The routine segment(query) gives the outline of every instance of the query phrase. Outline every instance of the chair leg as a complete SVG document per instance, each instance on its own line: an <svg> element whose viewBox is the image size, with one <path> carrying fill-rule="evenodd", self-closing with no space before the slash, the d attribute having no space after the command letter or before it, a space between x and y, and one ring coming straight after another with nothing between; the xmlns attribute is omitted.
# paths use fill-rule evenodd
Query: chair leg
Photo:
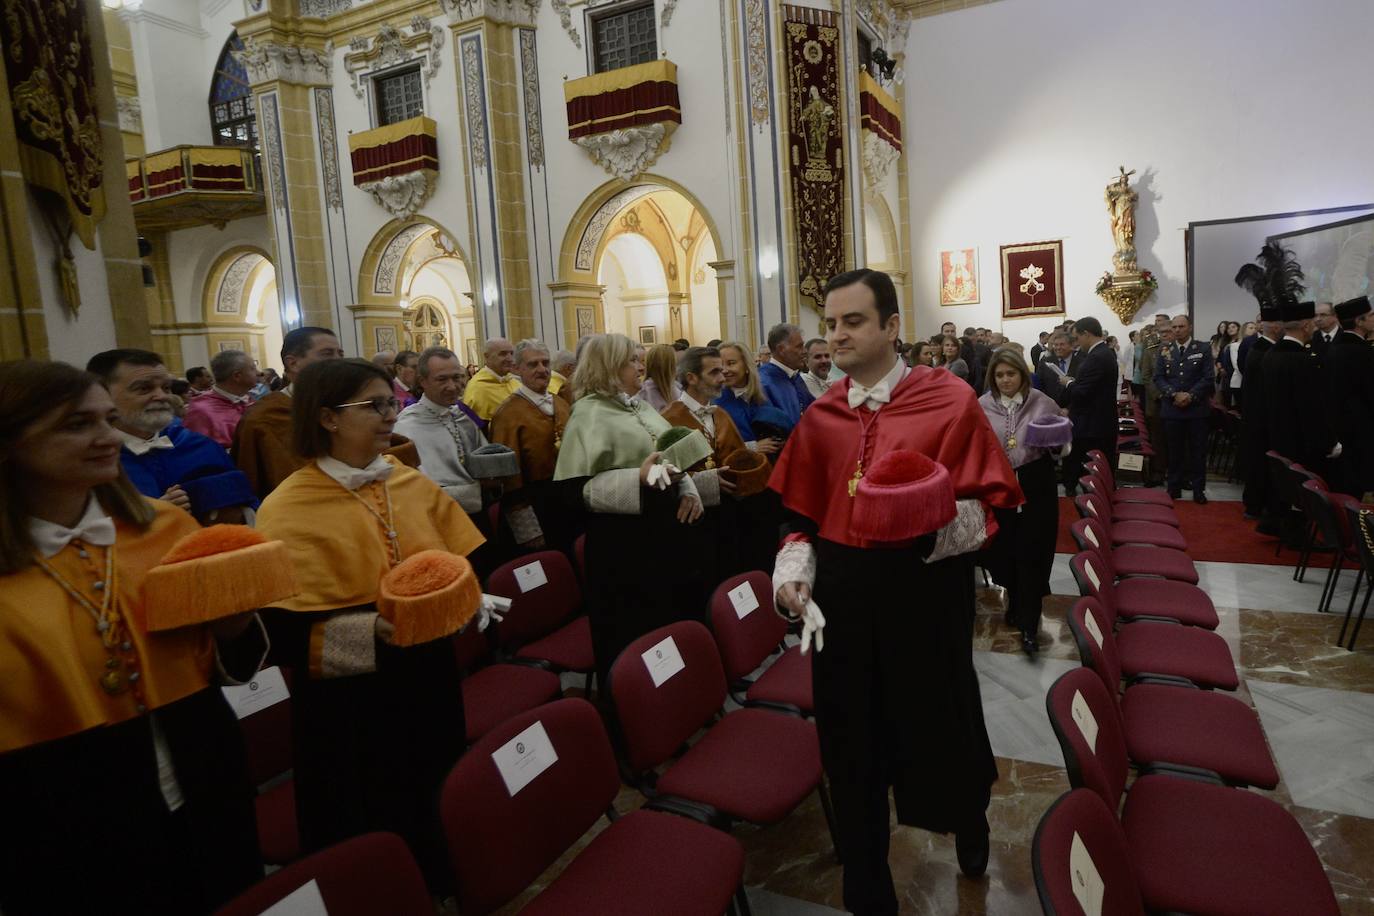
<svg viewBox="0 0 1374 916"><path fill-rule="evenodd" d="M1357 571L1357 578L1348 605L1346 614L1343 622L1342 629L1338 637L1337 646L1343 645L1347 628L1349 626L1353 613L1355 604L1358 598L1364 574L1364 569L1362 565Z"/></svg>
<svg viewBox="0 0 1374 916"><path fill-rule="evenodd" d="M1309 524L1308 529L1308 535L1306 541L1306 545L1300 553L1298 564L1294 573L1294 579L1299 582L1303 582L1312 553L1316 545L1317 528L1315 524Z"/></svg>
<svg viewBox="0 0 1374 916"><path fill-rule="evenodd" d="M1365 598L1363 603L1353 631L1349 643L1346 648L1353 651L1355 647L1359 631L1361 627L1370 603L1371 596L1374 595L1374 581L1371 582L1366 590Z"/></svg>
<svg viewBox="0 0 1374 916"><path fill-rule="evenodd" d="M823 775L821 780L817 787L817 791L830 835L837 862L843 865L843 859L838 843L836 822L828 786Z"/></svg>
<svg viewBox="0 0 1374 916"><path fill-rule="evenodd" d="M731 903L731 907L730 912L739 916L753 916L748 898L747 889L742 881Z"/></svg>
<svg viewBox="0 0 1374 916"><path fill-rule="evenodd" d="M1343 563L1340 558L1336 557L1326 576L1323 586L1322 594L1317 609L1318 613L1326 613L1334 596L1336 584Z"/></svg>

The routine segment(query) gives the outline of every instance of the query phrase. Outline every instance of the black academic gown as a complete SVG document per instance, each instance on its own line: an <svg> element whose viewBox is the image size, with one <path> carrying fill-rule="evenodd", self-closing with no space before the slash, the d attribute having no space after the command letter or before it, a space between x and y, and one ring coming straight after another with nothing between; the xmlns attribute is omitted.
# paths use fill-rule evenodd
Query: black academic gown
<svg viewBox="0 0 1374 916"><path fill-rule="evenodd" d="M1244 483L1243 501L1247 513L1258 516L1266 510L1270 488L1269 473L1265 456L1268 447L1268 412L1265 405L1265 386L1263 381L1266 357L1275 344L1262 335L1250 347L1243 367L1241 408L1242 416L1240 464Z"/></svg>
<svg viewBox="0 0 1374 916"><path fill-rule="evenodd" d="M1329 399L1324 396L1327 390L1319 360L1312 350L1293 339L1285 338L1277 343L1265 357L1263 373L1264 405L1267 416L1269 448L1325 477L1329 477L1330 465L1327 457L1337 442Z"/></svg>
<svg viewBox="0 0 1374 916"><path fill-rule="evenodd" d="M1340 470L1333 485L1358 498L1374 488L1374 346L1357 335L1349 332L1341 332L1327 349L1324 362L1330 401L1340 406L1335 416L1337 434L1343 450L1338 463Z"/></svg>

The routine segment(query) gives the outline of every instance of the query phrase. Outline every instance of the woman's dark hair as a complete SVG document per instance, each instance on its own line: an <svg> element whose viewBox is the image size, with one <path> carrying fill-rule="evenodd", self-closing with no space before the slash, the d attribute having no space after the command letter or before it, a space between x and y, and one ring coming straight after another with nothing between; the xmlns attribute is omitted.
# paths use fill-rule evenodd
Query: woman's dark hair
<svg viewBox="0 0 1374 916"><path fill-rule="evenodd" d="M0 576L22 571L33 563L34 545L28 529L28 504L25 496L23 475L10 465L13 452L19 441L33 424L55 412L65 415L74 411L91 387L102 384L97 376L61 362L22 360L0 363ZM115 517L140 528L146 528L156 515L153 507L133 486L121 467L118 479L95 487L94 491L102 506Z"/></svg>
<svg viewBox="0 0 1374 916"><path fill-rule="evenodd" d="M293 446L300 457L314 458L329 455L331 443L331 435L320 423L320 410L353 401L360 390L373 380L383 381L390 387L392 380L388 372L367 360L351 358L320 361L309 365L297 375L292 390L292 422Z"/></svg>
<svg viewBox="0 0 1374 916"><path fill-rule="evenodd" d="M839 274L831 278L825 286L823 293L827 295L832 291L861 282L872 290L880 325L885 325L892 316L899 314L898 301L895 287L889 275L883 272L865 268L861 268Z"/></svg>
<svg viewBox="0 0 1374 916"><path fill-rule="evenodd" d="M951 335L944 335L936 345L936 352L934 357L938 365L945 365L952 361L945 356L944 347L948 344L953 343L957 351L955 359L963 358L962 345L959 339Z"/></svg>
<svg viewBox="0 0 1374 916"><path fill-rule="evenodd" d="M1008 347L1003 347L995 350L989 361L986 376L985 390L996 394L1000 393L995 380L995 374L998 366L1004 364L1011 366L1020 373L1021 381L1018 391L1023 397L1027 396L1031 386L1030 381L1031 373L1026 363L1020 354L1015 349Z"/></svg>

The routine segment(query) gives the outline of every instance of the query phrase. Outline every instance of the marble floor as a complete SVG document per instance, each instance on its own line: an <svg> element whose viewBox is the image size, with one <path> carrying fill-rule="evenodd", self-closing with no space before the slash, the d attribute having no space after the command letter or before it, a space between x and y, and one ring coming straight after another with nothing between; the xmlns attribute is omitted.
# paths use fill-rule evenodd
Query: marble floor
<svg viewBox="0 0 1374 916"><path fill-rule="evenodd" d="M1351 581L1338 590L1338 614L1316 614L1320 577L1294 583L1291 567L1201 562L1201 584L1213 599L1222 622L1217 632L1227 641L1243 680L1236 696L1258 711L1282 778L1274 792L1262 792L1289 810L1306 831L1325 868L1346 916L1374 916L1374 629L1367 630L1353 653L1335 646ZM1045 609L1039 657L1031 661L1020 652L1018 635L1003 625L999 590L979 589L974 652L986 722L1000 773L989 812L993 848L987 877L974 882L959 875L952 839L893 824L890 860L903 914L1033 914L1041 912L1030 869L1030 843L1042 813L1069 787L1061 755L1045 714L1044 694L1057 677L1080 663L1065 617L1078 594L1064 555L1057 555ZM746 882L755 916L826 916L842 912L841 877L819 802L813 796L781 823L762 828L742 827L735 831L747 851ZM1239 499L1239 487L1209 483L1208 495L1215 503ZM621 809L639 803L629 790L621 793Z"/></svg>

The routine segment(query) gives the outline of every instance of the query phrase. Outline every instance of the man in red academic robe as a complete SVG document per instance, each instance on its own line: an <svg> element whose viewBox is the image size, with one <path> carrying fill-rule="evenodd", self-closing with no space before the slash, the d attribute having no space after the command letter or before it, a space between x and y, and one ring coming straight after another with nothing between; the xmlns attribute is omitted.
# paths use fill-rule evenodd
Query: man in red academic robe
<svg viewBox="0 0 1374 916"><path fill-rule="evenodd" d="M992 509L1012 509L1024 501L1015 476L969 385L943 370L905 366L894 350L900 327L895 288L887 274L864 269L838 275L826 286L825 323L835 363L847 373L803 414L776 466L769 486L780 494L787 518L773 582L780 612L804 622L804 644L815 633L814 694L823 761L833 795L836 833L844 866L844 908L858 914L896 914L898 907L888 863L888 787L893 787L899 823L955 835L961 870L975 878L986 869L989 848L986 810L997 773L983 717L972 653L974 590L971 556L995 530ZM852 533L855 486L878 459L895 450L915 450L946 467L953 484L957 515L937 531L906 542L868 542Z"/></svg>

